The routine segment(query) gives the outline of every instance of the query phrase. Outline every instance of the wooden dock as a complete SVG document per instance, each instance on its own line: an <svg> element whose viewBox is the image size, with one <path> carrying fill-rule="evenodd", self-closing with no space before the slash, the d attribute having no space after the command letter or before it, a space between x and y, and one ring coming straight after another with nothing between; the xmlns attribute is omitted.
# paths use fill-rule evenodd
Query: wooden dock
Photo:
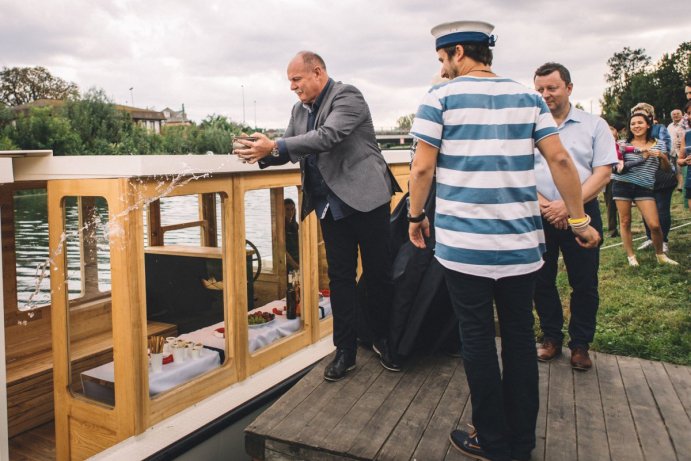
<svg viewBox="0 0 691 461"><path fill-rule="evenodd" d="M465 428L471 417L471 407L464 369L460 359L442 356L417 357L400 373L388 372L381 367L373 352L360 349L358 356L358 368L341 381L329 384L322 379L324 366L333 356L328 357L245 429L245 447L248 454L257 460L296 460L315 461L358 460L468 460L448 443L448 434L454 428ZM575 372L569 366L569 352L551 363L539 365L540 381L540 409L537 426L537 446L532 455L534 461L656 460L691 460L691 367L687 367L601 353L591 353L595 365L590 372Z"/></svg>

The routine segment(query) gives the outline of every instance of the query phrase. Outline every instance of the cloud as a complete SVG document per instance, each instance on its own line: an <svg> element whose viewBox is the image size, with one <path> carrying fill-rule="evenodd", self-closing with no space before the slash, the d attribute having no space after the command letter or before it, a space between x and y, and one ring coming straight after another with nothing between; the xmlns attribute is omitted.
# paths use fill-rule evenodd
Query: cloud
<svg viewBox="0 0 691 461"><path fill-rule="evenodd" d="M287 63L298 50L311 49L322 55L333 78L357 85L366 95L376 126L393 126L400 115L413 112L439 68L430 31L431 27L441 22L469 18L485 18L495 24L498 37L494 67L497 72L531 86L533 70L548 59L564 63L571 70L575 85L573 98L588 108L592 101L595 111L605 86L606 59L625 46L645 48L654 61L688 39L689 4L655 5L637 0L624 3L584 0L576 4L538 0L442 1L430 4L421 0L345 0L340 2L259 0L188 2L180 0L117 0L102 2L79 0L0 0L3 22L0 32L0 66L45 66L56 76L76 82L83 91L91 87L103 88L117 103L129 103L159 109L168 106L178 108L184 103L188 113L195 121L215 113L254 125L255 111L258 126L285 127L290 108L296 99L289 89L285 73Z"/></svg>

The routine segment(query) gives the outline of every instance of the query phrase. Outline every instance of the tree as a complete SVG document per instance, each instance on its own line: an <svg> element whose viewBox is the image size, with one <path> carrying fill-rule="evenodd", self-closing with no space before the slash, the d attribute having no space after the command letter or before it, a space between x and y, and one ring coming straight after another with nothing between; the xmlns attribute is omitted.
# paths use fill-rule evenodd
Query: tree
<svg viewBox="0 0 691 461"><path fill-rule="evenodd" d="M650 65L651 58L645 54L645 50L641 48L633 50L627 46L622 51L614 53L612 57L608 59L609 72L605 76L606 80L609 85L606 89L601 102L603 117L611 123L609 124L620 125L626 122L628 115L626 112L627 108L631 106L625 93L630 86L633 78L637 75L643 74Z"/></svg>
<svg viewBox="0 0 691 461"><path fill-rule="evenodd" d="M82 153L91 154L110 154L115 153L117 144L121 142L126 133L131 133L133 125L127 113L118 111L102 89L91 88L82 98L71 98L64 107L64 112L74 131L82 141Z"/></svg>
<svg viewBox="0 0 691 461"><path fill-rule="evenodd" d="M27 150L53 149L55 155L64 155L81 151L79 136L72 129L68 120L60 116L54 116L51 107L45 108L32 108L28 116L17 118L14 127L8 126L5 130L7 136L16 147Z"/></svg>
<svg viewBox="0 0 691 461"><path fill-rule="evenodd" d="M54 76L44 67L4 67L0 73L0 102L10 106L15 106L28 103L40 99L55 99L62 100L78 94L78 88L76 84Z"/></svg>
<svg viewBox="0 0 691 461"><path fill-rule="evenodd" d="M412 127L412 123L415 117L415 113L413 113L406 115L402 116L397 119L397 129L407 132L410 131L411 127Z"/></svg>

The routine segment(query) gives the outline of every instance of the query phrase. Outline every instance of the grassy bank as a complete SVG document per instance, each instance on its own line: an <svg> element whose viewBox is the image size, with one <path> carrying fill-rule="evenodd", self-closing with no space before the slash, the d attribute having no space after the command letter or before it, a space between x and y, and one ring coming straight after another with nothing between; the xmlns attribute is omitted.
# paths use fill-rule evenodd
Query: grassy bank
<svg viewBox="0 0 691 461"><path fill-rule="evenodd" d="M670 232L670 257L681 264L677 266L658 266L652 249L635 250L641 267L637 268L629 267L619 238L606 238L601 250L600 279L600 302L595 340L591 346L593 350L687 365L691 365L691 211L683 208L682 194L675 191L672 203L672 227L683 226ZM557 280L567 323L570 289L563 265ZM634 208L633 227L634 239L645 236L640 214ZM602 203L603 221L606 227L606 209ZM643 239L634 240L634 249L643 243Z"/></svg>

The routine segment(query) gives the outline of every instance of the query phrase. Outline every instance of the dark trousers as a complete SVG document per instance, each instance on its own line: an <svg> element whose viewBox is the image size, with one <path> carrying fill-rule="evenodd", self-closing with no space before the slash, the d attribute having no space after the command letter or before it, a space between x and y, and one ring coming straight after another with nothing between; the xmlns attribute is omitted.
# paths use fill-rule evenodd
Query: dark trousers
<svg viewBox="0 0 691 461"><path fill-rule="evenodd" d="M671 225L671 213L670 209L672 196L675 189L673 187L662 190L655 190L654 193L655 201L663 237L663 242L668 242L668 236ZM651 240L651 234L647 225L644 220L644 224L648 240Z"/></svg>
<svg viewBox="0 0 691 461"><path fill-rule="evenodd" d="M543 219L546 243L546 251L543 256L545 263L537 274L534 300L544 337L563 342L563 309L556 285L559 252L563 255L569 282L572 289L570 298L569 347L581 346L587 348L594 337L596 322L596 316L599 304L598 283L599 248L591 249L582 248L575 240L575 236L570 229L558 230ZM592 218L591 225L602 235L602 224L598 203L595 199L585 204L585 212Z"/></svg>
<svg viewBox="0 0 691 461"><path fill-rule="evenodd" d="M363 276L367 287L366 309L373 322L372 329L376 337L384 339L387 335L387 321L392 291L391 258L389 246L389 231L390 211L389 202L369 212L356 212L342 219L334 220L330 212L320 222L324 239L330 282L331 300L334 324L333 339L335 347L356 352L356 324L357 320L356 303L356 276L359 248L362 260Z"/></svg>
<svg viewBox="0 0 691 461"><path fill-rule="evenodd" d="M604 199L607 210L608 233L612 234L612 232L617 231L618 214L615 201L613 199L612 193L613 181L610 181L607 185L604 192Z"/></svg>
<svg viewBox="0 0 691 461"><path fill-rule="evenodd" d="M539 404L538 373L533 328L532 302L535 273L495 280L461 273L446 269L445 277L454 310L459 320L462 339L462 355L471 396L473 424L477 430L481 446L492 460L505 460L527 457L535 446L535 430ZM496 306L501 333L501 355L503 374L500 370L497 358L493 309L493 300Z"/></svg>

